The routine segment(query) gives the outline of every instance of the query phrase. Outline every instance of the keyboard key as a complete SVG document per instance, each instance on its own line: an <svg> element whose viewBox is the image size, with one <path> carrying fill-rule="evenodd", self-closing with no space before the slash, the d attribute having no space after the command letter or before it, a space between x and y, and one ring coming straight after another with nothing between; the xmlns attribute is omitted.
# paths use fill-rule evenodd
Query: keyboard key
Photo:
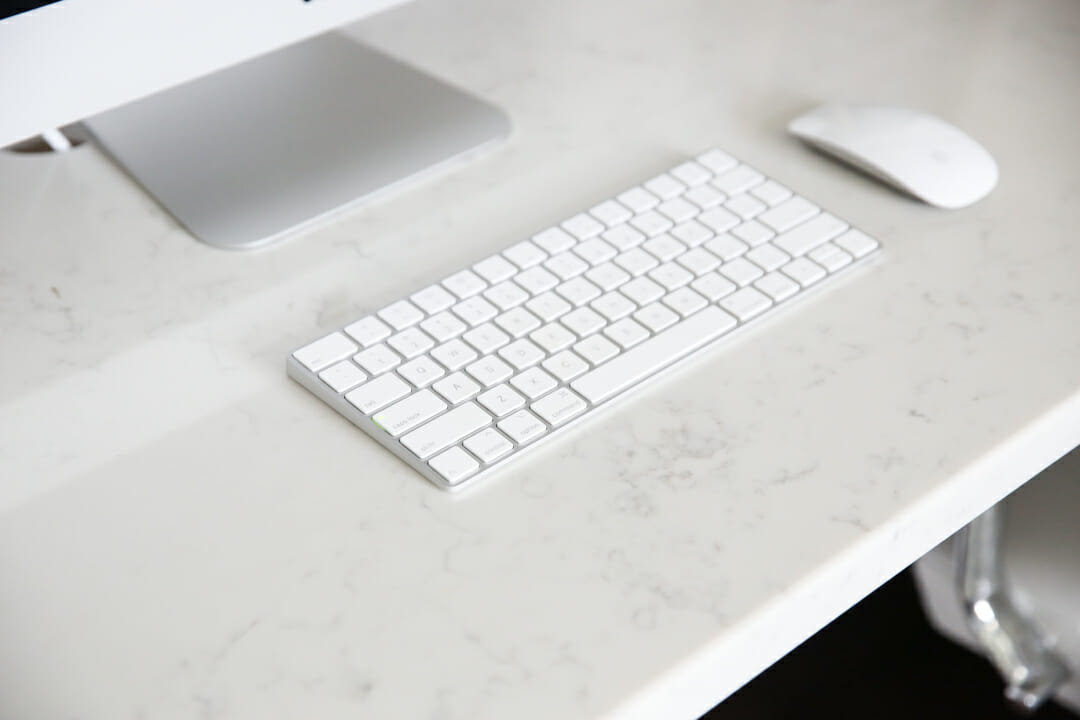
<svg viewBox="0 0 1080 720"><path fill-rule="evenodd" d="M451 311L471 326L475 327L490 320L498 314L498 309L484 298L479 296L472 297L452 307Z"/></svg>
<svg viewBox="0 0 1080 720"><path fill-rule="evenodd" d="M686 317L702 309L708 305L708 300L693 290L684 287L670 293L661 300L665 305L679 313L681 316Z"/></svg>
<svg viewBox="0 0 1080 720"><path fill-rule="evenodd" d="M713 237L714 233L703 225L695 220L691 220L680 224L673 228L670 234L691 248L701 245Z"/></svg>
<svg viewBox="0 0 1080 720"><path fill-rule="evenodd" d="M665 216L675 223L681 223L690 220L700 212L700 209L692 203L682 198L676 197L660 204L657 208L657 212Z"/></svg>
<svg viewBox="0 0 1080 720"><path fill-rule="evenodd" d="M577 245L572 251L592 266L599 265L613 258L617 253L616 249L609 244L598 238L593 238Z"/></svg>
<svg viewBox="0 0 1080 720"><path fill-rule="evenodd" d="M851 263L853 259L852 256L835 245L831 243L826 243L818 247L808 253L808 257L831 273L836 271Z"/></svg>
<svg viewBox="0 0 1080 720"><path fill-rule="evenodd" d="M741 287L747 285L763 275L764 271L760 268L744 258L737 258L721 266L718 272Z"/></svg>
<svg viewBox="0 0 1080 720"><path fill-rule="evenodd" d="M527 410L522 410L498 422L497 427L521 446L544 434L547 430L547 426L534 415Z"/></svg>
<svg viewBox="0 0 1080 720"><path fill-rule="evenodd" d="M675 167L670 173L673 177L689 187L699 186L711 179L712 175L707 169L698 163L693 161L687 161Z"/></svg>
<svg viewBox="0 0 1080 720"><path fill-rule="evenodd" d="M412 327L388 338L387 344L406 358L412 358L432 348L435 344L432 338L416 327Z"/></svg>
<svg viewBox="0 0 1080 720"><path fill-rule="evenodd" d="M731 235L746 243L752 247L755 247L769 240L775 236L774 232L756 220L749 220L737 226L730 231Z"/></svg>
<svg viewBox="0 0 1080 720"><path fill-rule="evenodd" d="M629 281L631 276L624 270L610 262L606 262L595 267L585 273L585 277L596 285L602 290L606 292L612 290Z"/></svg>
<svg viewBox="0 0 1080 720"><path fill-rule="evenodd" d="M429 461L430 466L451 485L456 485L476 472L480 465L476 460L459 447L453 447Z"/></svg>
<svg viewBox="0 0 1080 720"><path fill-rule="evenodd" d="M513 369L505 362L496 356L488 356L471 364L466 367L466 372L486 387L490 387L509 378L513 373Z"/></svg>
<svg viewBox="0 0 1080 720"><path fill-rule="evenodd" d="M738 287L728 279L721 276L715 272L710 272L699 278L690 284L690 287L705 297L711 302L715 302L721 298L735 291Z"/></svg>
<svg viewBox="0 0 1080 720"><path fill-rule="evenodd" d="M425 388L436 380L442 378L446 373L442 366L426 355L420 355L397 369L397 374L409 381L419 388Z"/></svg>
<svg viewBox="0 0 1080 720"><path fill-rule="evenodd" d="M549 424L554 427L564 423L583 412L587 406L584 400L567 388L561 388L542 399L533 403L530 408L538 415Z"/></svg>
<svg viewBox="0 0 1080 720"><path fill-rule="evenodd" d="M380 343L364 350L354 356L353 360L371 375L377 375L397 366L403 359L385 345Z"/></svg>
<svg viewBox="0 0 1080 720"><path fill-rule="evenodd" d="M462 339L483 354L488 354L509 342L511 337L490 323L485 323L463 334Z"/></svg>
<svg viewBox="0 0 1080 720"><path fill-rule="evenodd" d="M524 271L513 278L513 282L517 283L522 288L533 295L538 295L555 287L561 281L556 276L544 268L537 266Z"/></svg>
<svg viewBox="0 0 1080 720"><path fill-rule="evenodd" d="M619 347L609 339L600 334L596 334L588 337L577 344L573 349L577 354L591 363L597 365L613 357L619 353Z"/></svg>
<svg viewBox="0 0 1080 720"><path fill-rule="evenodd" d="M345 333L364 347L368 347L388 337L392 332L391 328L374 316L368 316L343 328Z"/></svg>
<svg viewBox="0 0 1080 720"><path fill-rule="evenodd" d="M655 333L660 331L673 324L680 319L678 314L660 303L651 303L634 313L633 317L639 322L650 330Z"/></svg>
<svg viewBox="0 0 1080 720"><path fill-rule="evenodd" d="M555 288L555 292L575 306L581 306L600 296L601 292L600 289L584 278L578 277L570 280Z"/></svg>
<svg viewBox="0 0 1080 720"><path fill-rule="evenodd" d="M355 364L348 360L344 360L319 373L320 379L338 393L342 393L365 381L367 377Z"/></svg>
<svg viewBox="0 0 1080 720"><path fill-rule="evenodd" d="M704 212L697 217L697 220L715 233L722 233L738 225L740 221L737 216L724 208L717 207Z"/></svg>
<svg viewBox="0 0 1080 720"><path fill-rule="evenodd" d="M379 311L378 314L380 318L390 324L394 329L401 330L417 323L424 317L424 313L406 300L401 300Z"/></svg>
<svg viewBox="0 0 1080 720"><path fill-rule="evenodd" d="M560 322L578 335L582 337L598 330L607 323L604 318L588 307L580 307L560 318Z"/></svg>
<svg viewBox="0 0 1080 720"><path fill-rule="evenodd" d="M463 446L483 463L491 463L510 452L513 448L513 444L507 438L494 428L487 428L464 441Z"/></svg>
<svg viewBox="0 0 1080 720"><path fill-rule="evenodd" d="M767 272L775 270L790 261L791 257L786 253L771 244L763 244L747 252L744 257L760 267Z"/></svg>
<svg viewBox="0 0 1080 720"><path fill-rule="evenodd" d="M703 210L707 210L719 205L726 199L726 195L708 184L692 188L684 194L685 199L693 203Z"/></svg>
<svg viewBox="0 0 1080 720"><path fill-rule="evenodd" d="M585 272L589 267L586 262L571 252L564 252L549 259L544 265L548 269L564 281L572 278Z"/></svg>
<svg viewBox="0 0 1080 720"><path fill-rule="evenodd" d="M870 253L878 247L878 243L874 240L858 230L852 229L835 239L836 244L856 258L860 258Z"/></svg>
<svg viewBox="0 0 1080 720"><path fill-rule="evenodd" d="M687 284L694 279L694 274L673 261L662 265L649 272L649 278L650 278L665 288L665 290L670 291Z"/></svg>
<svg viewBox="0 0 1080 720"><path fill-rule="evenodd" d="M521 337L536 329L541 325L541 321L534 315L524 308L515 308L496 317L494 321L497 326L515 338Z"/></svg>
<svg viewBox="0 0 1080 720"><path fill-rule="evenodd" d="M765 294L753 287L745 287L718 302L720 306L734 315L741 321L745 321L765 311L772 305L772 301Z"/></svg>
<svg viewBox="0 0 1080 720"><path fill-rule="evenodd" d="M562 228L554 227L546 230L532 237L532 242L550 255L554 255L565 251L571 248L576 242L575 238Z"/></svg>
<svg viewBox="0 0 1080 720"><path fill-rule="evenodd" d="M450 375L434 383L431 388L452 405L456 405L474 396L481 388L479 384L461 372L455 372Z"/></svg>
<svg viewBox="0 0 1080 720"><path fill-rule="evenodd" d="M451 371L459 369L477 358L477 352L467 345L460 339L454 339L431 350L430 355Z"/></svg>
<svg viewBox="0 0 1080 720"><path fill-rule="evenodd" d="M823 279L826 275L826 271L820 266L804 257L799 257L781 268L782 272L796 281L804 287L808 287Z"/></svg>
<svg viewBox="0 0 1080 720"><path fill-rule="evenodd" d="M447 412L424 425L403 436L400 442L421 459L425 459L437 452L457 443L474 432L486 426L492 421L491 417L472 401Z"/></svg>
<svg viewBox="0 0 1080 720"><path fill-rule="evenodd" d="M591 303L590 307L598 312L610 321L614 321L626 316L635 311L638 307L624 295L618 292L611 292L602 296Z"/></svg>
<svg viewBox="0 0 1080 720"><path fill-rule="evenodd" d="M795 196L758 216L758 220L779 233L783 232L807 220L819 212L819 208L802 197Z"/></svg>
<svg viewBox="0 0 1080 720"><path fill-rule="evenodd" d="M478 263L473 266L473 271L485 280L490 284L494 284L502 282L510 278L518 272L518 268L510 262L499 255L494 255ZM437 309L444 309L453 303L451 301L445 306ZM436 312L436 310L428 310L428 312Z"/></svg>
<svg viewBox="0 0 1080 720"><path fill-rule="evenodd" d="M487 410L497 417L502 417L523 406L526 402L522 396L505 384L500 384L485 392L477 397L477 402L484 406Z"/></svg>
<svg viewBox="0 0 1080 720"><path fill-rule="evenodd" d="M797 283L781 273L777 272L770 272L754 283L754 287L765 293L775 302L779 302L797 293L800 289Z"/></svg>
<svg viewBox="0 0 1080 720"><path fill-rule="evenodd" d="M633 212L625 206L613 200L609 200L595 206L589 210L589 214L602 222L609 228L614 227L629 220L632 216Z"/></svg>
<svg viewBox="0 0 1080 720"><path fill-rule="evenodd" d="M505 281L490 288L484 292L484 297L502 310L508 310L517 306L529 299L529 293L516 284L510 281Z"/></svg>
<svg viewBox="0 0 1080 720"><path fill-rule="evenodd" d="M812 219L779 235L773 240L773 244L793 256L803 255L819 245L839 235L848 228L847 224L828 213L821 213Z"/></svg>
<svg viewBox="0 0 1080 720"><path fill-rule="evenodd" d="M392 402L409 394L411 389L406 382L394 374L388 374L374 379L345 395L345 399L363 413L368 414L376 411Z"/></svg>
<svg viewBox="0 0 1080 720"><path fill-rule="evenodd" d="M528 338L549 353L554 353L567 347L577 340L577 336L559 323L549 323L530 334Z"/></svg>
<svg viewBox="0 0 1080 720"><path fill-rule="evenodd" d="M770 180L752 189L750 193L771 207L779 204L792 196L792 192L787 188L775 181Z"/></svg>
<svg viewBox="0 0 1080 720"><path fill-rule="evenodd" d="M439 285L433 285L410 296L410 300L417 306L430 315L435 314L448 308L458 301L456 298Z"/></svg>
<svg viewBox="0 0 1080 720"><path fill-rule="evenodd" d="M424 389L388 407L384 410L372 416L372 421L392 436L397 437L445 410L448 406L431 391Z"/></svg>
<svg viewBox="0 0 1080 720"><path fill-rule="evenodd" d="M638 230L627 224L623 224L612 228L601 235L604 240L620 251L624 251L637 246L643 242L646 238L645 234Z"/></svg>
<svg viewBox="0 0 1080 720"><path fill-rule="evenodd" d="M538 367L531 367L511 379L510 384L531 400L538 398L556 387L559 383L550 375Z"/></svg>
<svg viewBox="0 0 1080 720"><path fill-rule="evenodd" d="M739 195L724 204L725 208L745 220L749 220L767 209L767 206L759 200L749 195Z"/></svg>
<svg viewBox="0 0 1080 720"><path fill-rule="evenodd" d="M579 240L583 241L600 234L605 228L604 224L587 214L581 213L570 218L562 224L562 228Z"/></svg>
<svg viewBox="0 0 1080 720"><path fill-rule="evenodd" d="M686 190L686 186L666 173L663 173L644 183L645 189L663 200L669 199L677 196Z"/></svg>
<svg viewBox="0 0 1080 720"><path fill-rule="evenodd" d="M422 355L400 366L397 370L398 374L418 388L424 388L445 374L444 368L426 355Z"/></svg>
<svg viewBox="0 0 1080 720"><path fill-rule="evenodd" d="M532 267L541 263L547 258L547 254L528 241L522 241L507 249L501 254L522 270Z"/></svg>
<svg viewBox="0 0 1080 720"><path fill-rule="evenodd" d="M670 219L653 210L649 210L635 216L630 222L632 226L649 237L655 236L671 229L674 224Z"/></svg>
<svg viewBox="0 0 1080 720"><path fill-rule="evenodd" d="M635 213L641 213L654 207L659 204L660 198L640 187L635 187L617 196L617 201L631 210Z"/></svg>
<svg viewBox="0 0 1080 720"><path fill-rule="evenodd" d="M639 305L644 305L658 299L664 295L664 288L646 277L639 277L627 283L618 290Z"/></svg>
<svg viewBox="0 0 1080 720"><path fill-rule="evenodd" d="M642 249L653 255L662 262L666 262L672 259L686 251L687 247L668 234L662 234L647 241L642 245Z"/></svg>
<svg viewBox="0 0 1080 720"><path fill-rule="evenodd" d="M328 335L295 351L292 356L310 371L316 372L348 357L359 348L341 333L336 332Z"/></svg>
<svg viewBox="0 0 1080 720"><path fill-rule="evenodd" d="M526 303L527 308L544 322L549 322L570 311L573 306L565 300L552 292L546 292L534 298Z"/></svg>
<svg viewBox="0 0 1080 720"><path fill-rule="evenodd" d="M488 286L479 276L469 270L463 270L447 278L442 282L443 286L459 298L466 299L483 291Z"/></svg>
<svg viewBox="0 0 1080 720"><path fill-rule="evenodd" d="M543 362L541 366L551 373L562 382L567 382L588 370L588 364L572 351L564 350L554 355Z"/></svg>
<svg viewBox="0 0 1080 720"><path fill-rule="evenodd" d="M603 334L625 349L635 345L649 337L649 331L630 318L625 318L616 322L604 329Z"/></svg>
<svg viewBox="0 0 1080 720"><path fill-rule="evenodd" d="M659 370L728 331L736 325L735 319L715 306L711 306L652 337L626 352L571 382L570 387L590 402L599 403L637 383Z"/></svg>
<svg viewBox="0 0 1080 720"><path fill-rule="evenodd" d="M714 149L702 154L697 157L698 162L715 174L720 174L726 172L737 165L737 161L732 157L726 153Z"/></svg>
<svg viewBox="0 0 1080 720"><path fill-rule="evenodd" d="M459 335L467 329L466 324L448 312L441 312L421 322L420 328L429 335L437 342L444 342Z"/></svg>
<svg viewBox="0 0 1080 720"><path fill-rule="evenodd" d="M712 185L730 197L746 191L764 181L764 176L746 165L741 165L717 176L712 181Z"/></svg>
<svg viewBox="0 0 1080 720"><path fill-rule="evenodd" d="M498 354L520 371L541 361L547 355L537 345L526 339L520 339L498 350Z"/></svg>
<svg viewBox="0 0 1080 720"><path fill-rule="evenodd" d="M697 276L703 275L717 268L720 264L720 260L714 255L703 248L693 248L676 259L677 262Z"/></svg>
<svg viewBox="0 0 1080 720"><path fill-rule="evenodd" d="M641 275L659 264L659 261L652 255L640 248L634 248L620 254L614 259L614 263L634 276Z"/></svg>
<svg viewBox="0 0 1080 720"><path fill-rule="evenodd" d="M725 261L729 261L745 253L750 248L747 244L725 233L719 235L705 244L707 250Z"/></svg>

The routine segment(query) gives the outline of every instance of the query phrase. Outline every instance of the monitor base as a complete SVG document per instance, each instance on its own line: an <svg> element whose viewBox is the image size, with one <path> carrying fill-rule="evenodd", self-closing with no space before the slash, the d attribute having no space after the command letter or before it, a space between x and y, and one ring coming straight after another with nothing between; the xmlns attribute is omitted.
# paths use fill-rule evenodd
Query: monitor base
<svg viewBox="0 0 1080 720"><path fill-rule="evenodd" d="M309 223L446 162L506 138L511 123L501 110L339 34L329 33L87 119L85 126L106 152L199 240L219 248L240 249L259 247Z"/></svg>

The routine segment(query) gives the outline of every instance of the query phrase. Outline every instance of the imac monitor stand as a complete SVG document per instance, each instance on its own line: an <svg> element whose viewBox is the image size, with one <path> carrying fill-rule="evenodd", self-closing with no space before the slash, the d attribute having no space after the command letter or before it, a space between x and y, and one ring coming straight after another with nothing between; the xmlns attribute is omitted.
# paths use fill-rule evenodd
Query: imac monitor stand
<svg viewBox="0 0 1080 720"><path fill-rule="evenodd" d="M91 117L83 123L99 144L197 238L211 245L231 249L254 248L419 173L503 139L509 132L509 121L499 109L333 31Z"/></svg>
<svg viewBox="0 0 1080 720"><path fill-rule="evenodd" d="M0 0L0 148L39 134L61 150L66 143L57 128L80 120L105 151L199 240L223 248L254 248L409 177L506 137L510 122L501 110L333 31L337 28L401 4L406 0L227 0Z"/></svg>

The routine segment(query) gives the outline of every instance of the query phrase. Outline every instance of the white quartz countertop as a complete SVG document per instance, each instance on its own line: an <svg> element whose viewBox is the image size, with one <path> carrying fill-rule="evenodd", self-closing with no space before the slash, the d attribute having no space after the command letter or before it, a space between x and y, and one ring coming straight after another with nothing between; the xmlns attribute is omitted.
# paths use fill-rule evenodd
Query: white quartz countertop
<svg viewBox="0 0 1080 720"><path fill-rule="evenodd" d="M1080 5L1067 0L1028 4L1001 2L511 2L411 3L355 27L365 40L497 103L511 115L516 130L505 146L283 243L253 253L228 253L196 244L91 145L61 156L0 154L0 714L20 720L358 718L694 718L1080 440ZM882 240L881 260L687 366L476 491L454 496L439 491L285 376L286 353L305 341L514 242L712 145L739 156ZM783 133L787 120L823 100L886 101L932 111L968 131L996 156L1001 184L986 200L959 212L929 209L807 150Z"/></svg>

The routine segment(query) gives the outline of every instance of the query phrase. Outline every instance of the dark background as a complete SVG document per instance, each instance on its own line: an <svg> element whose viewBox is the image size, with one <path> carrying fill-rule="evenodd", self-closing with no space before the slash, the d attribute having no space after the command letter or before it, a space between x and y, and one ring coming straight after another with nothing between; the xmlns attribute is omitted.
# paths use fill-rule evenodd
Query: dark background
<svg viewBox="0 0 1080 720"><path fill-rule="evenodd" d="M0 20L27 11L46 5L60 1L58 0L31 0L13 1L7 2L0 0Z"/></svg>
<svg viewBox="0 0 1080 720"><path fill-rule="evenodd" d="M883 586L704 716L701 720L766 720L818 718L862 720L964 719L981 720L1080 720L1054 703L1031 715L1018 714L1004 700L1002 682L987 661L938 635L929 625L921 609L912 575L907 570Z"/></svg>

